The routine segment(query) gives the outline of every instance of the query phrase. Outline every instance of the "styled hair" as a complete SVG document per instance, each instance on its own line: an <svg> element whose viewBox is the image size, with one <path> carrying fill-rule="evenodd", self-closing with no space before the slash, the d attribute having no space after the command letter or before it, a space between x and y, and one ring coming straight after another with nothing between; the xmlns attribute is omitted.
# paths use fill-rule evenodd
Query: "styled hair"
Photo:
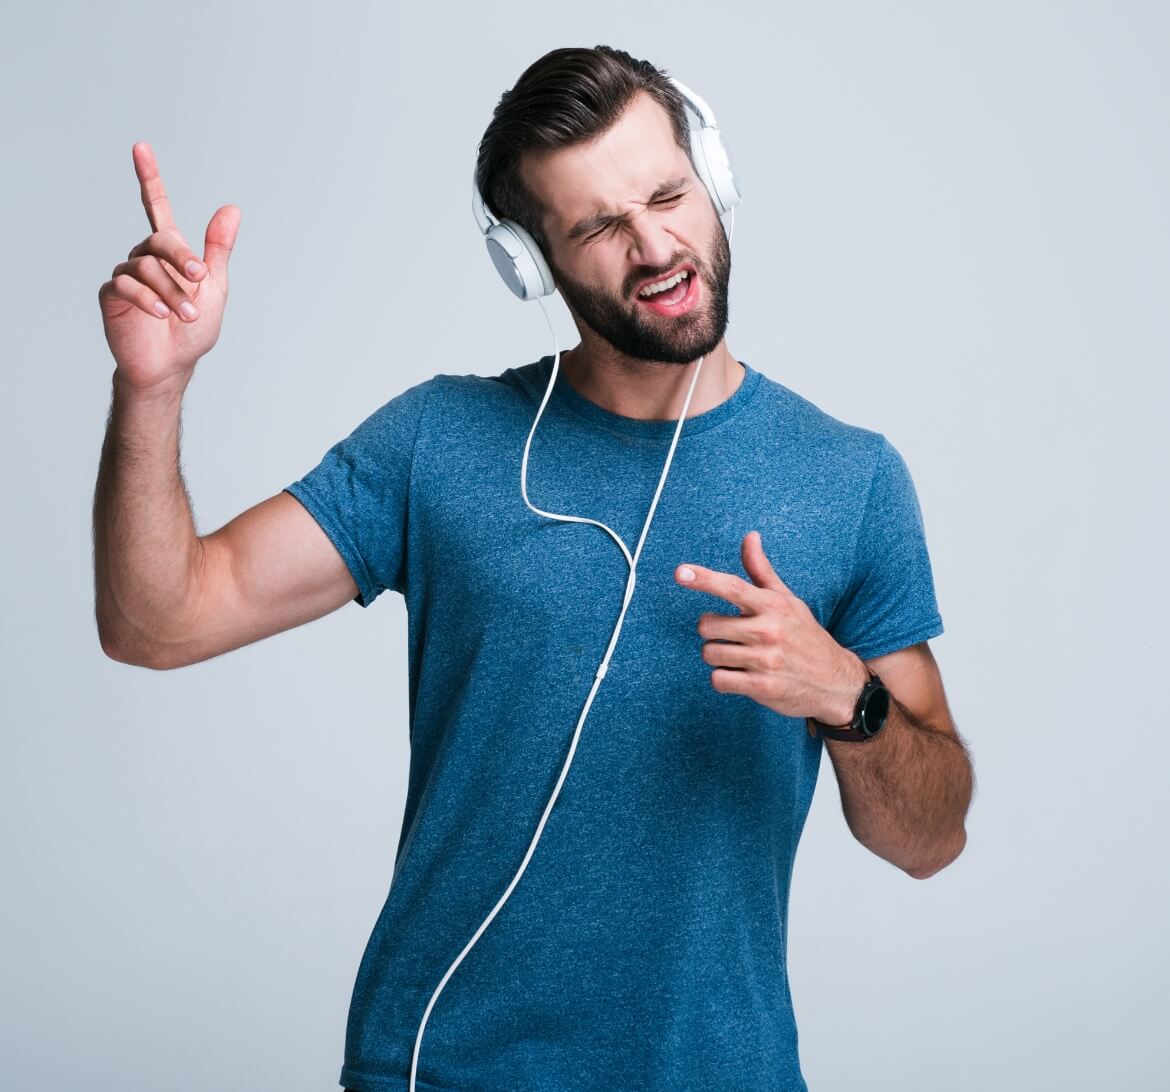
<svg viewBox="0 0 1170 1092"><path fill-rule="evenodd" d="M684 99L662 70L623 51L604 45L591 48L561 48L552 50L531 64L511 88L503 93L479 144L475 176L486 205L497 218L513 220L531 234L547 258L549 251L541 220L547 209L522 180L519 169L523 153L548 151L592 141L614 124L639 90L650 94L668 114L676 143L691 157L689 126Z"/></svg>

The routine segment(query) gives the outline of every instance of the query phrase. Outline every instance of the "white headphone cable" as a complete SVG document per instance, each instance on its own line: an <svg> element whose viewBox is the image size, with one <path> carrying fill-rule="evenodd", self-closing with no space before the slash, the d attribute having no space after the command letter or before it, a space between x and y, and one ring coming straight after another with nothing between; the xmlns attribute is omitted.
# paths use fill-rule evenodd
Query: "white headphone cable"
<svg viewBox="0 0 1170 1092"><path fill-rule="evenodd" d="M704 357L697 358L683 407L673 435L667 457L636 548L632 556L620 536L605 524L589 518L553 513L538 508L529 501L526 486L527 463L531 440L553 390L559 370L560 349L554 328L542 296L537 298L553 338L556 351L549 382L525 444L521 469L521 491L526 505L535 512L556 520L588 523L600 527L612 537L622 551L630 570L622 606L614 631L576 726L562 770L542 815L523 861L503 894L441 979L427 1004L417 1035L412 1059L409 1092L415 1092L416 1072L423 1034L436 999L456 969L510 896L530 861L565 779L575 753L583 724L602 680L605 676L636 584L636 566L664 485L703 362ZM727 230L729 246L735 211L731 210L732 227Z"/></svg>

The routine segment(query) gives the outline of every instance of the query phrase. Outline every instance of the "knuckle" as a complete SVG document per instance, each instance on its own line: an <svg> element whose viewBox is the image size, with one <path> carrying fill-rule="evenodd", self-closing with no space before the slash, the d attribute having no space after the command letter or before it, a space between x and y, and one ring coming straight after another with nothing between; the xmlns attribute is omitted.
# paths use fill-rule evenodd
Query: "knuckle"
<svg viewBox="0 0 1170 1092"><path fill-rule="evenodd" d="M165 258L170 259L177 249L176 242L173 233L165 230L160 230L153 233L150 239L149 252L155 255L160 259Z"/></svg>

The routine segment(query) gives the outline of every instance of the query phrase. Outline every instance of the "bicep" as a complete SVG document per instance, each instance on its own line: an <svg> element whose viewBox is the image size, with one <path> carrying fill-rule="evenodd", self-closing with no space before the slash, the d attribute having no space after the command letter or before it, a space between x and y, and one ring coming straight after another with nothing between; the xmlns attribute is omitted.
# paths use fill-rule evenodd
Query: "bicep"
<svg viewBox="0 0 1170 1092"><path fill-rule="evenodd" d="M292 494L283 491L241 513L219 530L200 538L201 549L197 571L197 596L183 630L183 639L165 651L165 666L181 666L198 662L304 624L336 610L357 596L357 585L343 558L320 524Z"/></svg>

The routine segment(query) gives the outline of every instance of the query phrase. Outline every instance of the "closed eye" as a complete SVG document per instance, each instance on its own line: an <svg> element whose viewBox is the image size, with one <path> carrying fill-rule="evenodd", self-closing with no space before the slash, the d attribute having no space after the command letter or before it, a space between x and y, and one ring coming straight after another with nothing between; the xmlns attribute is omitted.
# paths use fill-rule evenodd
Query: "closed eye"
<svg viewBox="0 0 1170 1092"><path fill-rule="evenodd" d="M586 236L584 241L590 242L600 237L616 225L618 221L612 221L603 228ZM679 193L674 195L658 199L651 203L655 205L667 205L677 203L684 195L684 193Z"/></svg>

